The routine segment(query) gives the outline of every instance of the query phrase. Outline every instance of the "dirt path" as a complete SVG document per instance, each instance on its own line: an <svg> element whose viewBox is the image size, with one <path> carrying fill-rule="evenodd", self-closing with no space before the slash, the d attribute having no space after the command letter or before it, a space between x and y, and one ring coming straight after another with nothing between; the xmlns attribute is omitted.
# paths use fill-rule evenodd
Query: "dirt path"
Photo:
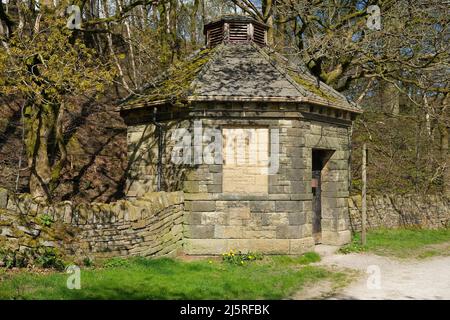
<svg viewBox="0 0 450 320"><path fill-rule="evenodd" d="M352 254L344 255L327 252L319 264L336 269L348 268L360 271L360 276L347 286L335 292L327 294L326 290L331 290L328 282L309 288L295 296L294 299L310 299L327 297L331 299L450 299L450 256L441 256L419 260L400 260L389 257L383 257L371 254ZM376 276L378 269L380 277L378 283Z"/></svg>

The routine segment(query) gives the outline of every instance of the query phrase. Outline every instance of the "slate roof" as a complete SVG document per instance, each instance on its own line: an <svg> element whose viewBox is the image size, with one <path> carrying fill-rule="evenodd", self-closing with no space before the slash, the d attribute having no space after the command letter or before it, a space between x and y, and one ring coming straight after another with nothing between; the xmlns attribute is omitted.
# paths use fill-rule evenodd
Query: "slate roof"
<svg viewBox="0 0 450 320"><path fill-rule="evenodd" d="M344 96L325 84L318 81L306 71L288 64L287 59L267 48L261 48L251 42L247 44L221 44L215 48L202 50L187 61L174 66L160 79L139 94L130 97L119 107L123 110L170 103L175 104L184 104L196 101L262 101L285 102L306 102L353 112L361 113L360 107L349 101Z"/></svg>

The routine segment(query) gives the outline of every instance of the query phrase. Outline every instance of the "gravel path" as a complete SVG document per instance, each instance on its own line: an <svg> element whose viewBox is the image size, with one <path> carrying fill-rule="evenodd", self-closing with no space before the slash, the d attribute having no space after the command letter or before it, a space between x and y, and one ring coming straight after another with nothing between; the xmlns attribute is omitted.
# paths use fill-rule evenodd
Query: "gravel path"
<svg viewBox="0 0 450 320"><path fill-rule="evenodd" d="M319 265L323 265L335 268L346 268L355 269L361 272L361 276L355 281L350 284L333 295L330 299L446 299L450 299L450 256L440 257L435 257L422 260L400 260L388 257L383 257L371 254L349 254L345 255L330 253L330 248L325 248L325 255ZM378 282L376 275L379 271L380 278Z"/></svg>

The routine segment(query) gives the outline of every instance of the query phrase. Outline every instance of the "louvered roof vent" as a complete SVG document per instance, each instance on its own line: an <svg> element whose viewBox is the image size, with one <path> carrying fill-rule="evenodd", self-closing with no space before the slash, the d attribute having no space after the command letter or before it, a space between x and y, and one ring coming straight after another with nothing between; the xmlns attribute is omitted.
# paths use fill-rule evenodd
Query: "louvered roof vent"
<svg viewBox="0 0 450 320"><path fill-rule="evenodd" d="M267 31L268 27L264 24L248 16L232 15L222 17L218 20L209 23L204 26L204 32L206 40L206 45L209 47L214 47L223 42L226 43L247 43L251 41L262 47L267 45Z"/></svg>

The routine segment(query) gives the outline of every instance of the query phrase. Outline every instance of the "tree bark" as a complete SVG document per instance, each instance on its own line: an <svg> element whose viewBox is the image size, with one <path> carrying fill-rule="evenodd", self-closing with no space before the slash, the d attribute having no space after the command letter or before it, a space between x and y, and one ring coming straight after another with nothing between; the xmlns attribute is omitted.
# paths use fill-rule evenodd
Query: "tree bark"
<svg viewBox="0 0 450 320"><path fill-rule="evenodd" d="M384 111L388 113L390 113L394 115L398 115L400 111L400 98L399 91L395 86L395 85L389 82L388 82L383 81L381 87L381 92L380 92L382 99L382 106Z"/></svg>
<svg viewBox="0 0 450 320"><path fill-rule="evenodd" d="M121 81L123 86L128 92L132 92L125 79L124 73L114 49L111 33L107 33L107 41L109 50L112 57L117 68L119 75L119 77ZM109 17L108 10L107 1L103 0L103 6L106 17Z"/></svg>
<svg viewBox="0 0 450 320"><path fill-rule="evenodd" d="M51 195L48 186L51 180L51 171L48 154L48 142L50 134L53 129L52 127L55 120L52 108L50 105L46 104L41 106L33 105L26 107L25 113L27 117L24 122L26 127L26 137L25 142L27 153L28 164L31 171L30 182L29 184L31 193L33 197L41 199L50 199Z"/></svg>
<svg viewBox="0 0 450 320"><path fill-rule="evenodd" d="M125 18L124 22L126 33L126 39L128 43L129 51L130 55L129 56L131 66L131 70L132 76L130 77L132 81L134 84L134 88L137 89L138 88L140 84L137 75L137 71L136 67L134 49L133 45L131 41L131 33L130 24L127 18L126 20ZM123 5L121 0L117 0L118 9L122 12Z"/></svg>
<svg viewBox="0 0 450 320"><path fill-rule="evenodd" d="M199 0L195 0L194 3L190 18L191 19L190 24L191 33L190 37L191 39L191 43L193 47L196 47L197 43L197 14L200 6L200 2Z"/></svg>
<svg viewBox="0 0 450 320"><path fill-rule="evenodd" d="M267 41L269 46L273 45L274 43L274 29L273 31L274 26L273 7L272 9L273 1L271 0L264 0L263 3L263 13L264 21L267 25L268 26L267 35Z"/></svg>
<svg viewBox="0 0 450 320"><path fill-rule="evenodd" d="M449 133L450 127L448 123L448 119L445 118L447 108L448 108L449 97L448 95L443 99L442 106L442 117L438 127L440 135L440 142L441 160L444 167L443 176L443 193L448 197L450 197L450 165L449 142Z"/></svg>

